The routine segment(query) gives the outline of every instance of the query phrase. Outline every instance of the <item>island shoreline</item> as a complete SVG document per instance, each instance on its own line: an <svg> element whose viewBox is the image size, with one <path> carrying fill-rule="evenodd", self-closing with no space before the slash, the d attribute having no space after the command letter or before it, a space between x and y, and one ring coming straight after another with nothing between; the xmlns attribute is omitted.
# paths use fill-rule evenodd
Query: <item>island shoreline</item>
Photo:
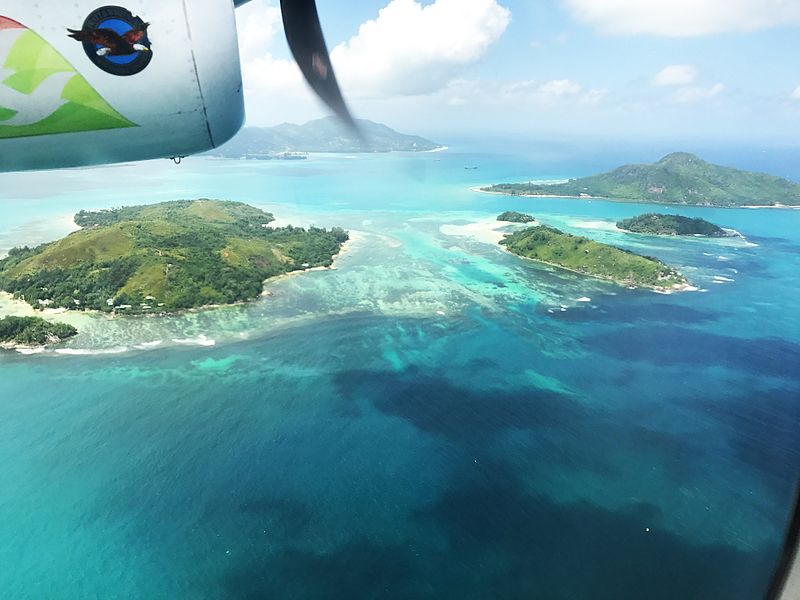
<svg viewBox="0 0 800 600"><path fill-rule="evenodd" d="M584 272L546 261L520 255L513 252L504 246L500 246L503 251L517 258L536 263L546 265L553 268L562 270L585 277L607 282L629 289L636 289L640 288L657 293L666 293L695 291L697 288L688 283L678 286L668 287L662 287L642 285L628 286L623 283L611 278Z"/></svg>
<svg viewBox="0 0 800 600"><path fill-rule="evenodd" d="M121 318L127 319L175 317L183 315L224 308L248 305L270 295L269 291L266 286L280 280L310 272L336 270L336 262L346 253L352 250L352 243L362 240L365 237L358 232L353 233L348 231L349 239L342 244L339 251L332 258L332 264L328 266L322 266L304 269L298 269L269 278L262 282L262 292L257 296L251 299L225 304L212 304L174 311L169 311L135 314L127 314L114 311L105 312L94 309L88 309L80 310L64 308L52 309L53 308L38 309L25 301L14 297L11 293L0 289L0 308L4 302L20 311L21 316L36 316L53 318L59 315L84 315L90 317L101 317L111 319ZM16 316L14 313L5 316ZM0 313L0 318L4 317Z"/></svg>
<svg viewBox="0 0 800 600"><path fill-rule="evenodd" d="M673 207L696 208L733 209L769 209L800 210L800 206L785 205L781 204L769 205L750 205L734 206L711 204L686 204L667 202L649 202L642 200L623 199L589 195L581 196L549 194L514 194L488 190L478 186L468 188L473 192L507 197L526 198L547 198L551 199L586 200L597 200L621 203L651 205L660 205Z"/></svg>

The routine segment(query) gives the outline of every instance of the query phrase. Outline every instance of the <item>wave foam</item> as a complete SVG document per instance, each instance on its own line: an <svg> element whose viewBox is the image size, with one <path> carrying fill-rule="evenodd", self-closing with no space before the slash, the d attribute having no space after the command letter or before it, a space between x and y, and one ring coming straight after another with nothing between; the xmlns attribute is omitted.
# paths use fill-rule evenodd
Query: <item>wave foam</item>
<svg viewBox="0 0 800 600"><path fill-rule="evenodd" d="M56 354L74 356L101 355L108 355L121 354L129 351L129 347L114 347L116 348L96 349L79 349L67 348L57 349L54 351Z"/></svg>
<svg viewBox="0 0 800 600"><path fill-rule="evenodd" d="M190 345L205 346L207 347L216 345L216 340L211 339L204 335L200 335L196 338L181 339L173 338L172 340L174 343L182 345Z"/></svg>
<svg viewBox="0 0 800 600"><path fill-rule="evenodd" d="M16 351L17 353L25 355L32 355L39 354L44 352L44 348L17 348Z"/></svg>
<svg viewBox="0 0 800 600"><path fill-rule="evenodd" d="M145 350L157 347L163 344L163 340L158 340L150 342L145 342L138 344L134 345L134 348L140 350Z"/></svg>

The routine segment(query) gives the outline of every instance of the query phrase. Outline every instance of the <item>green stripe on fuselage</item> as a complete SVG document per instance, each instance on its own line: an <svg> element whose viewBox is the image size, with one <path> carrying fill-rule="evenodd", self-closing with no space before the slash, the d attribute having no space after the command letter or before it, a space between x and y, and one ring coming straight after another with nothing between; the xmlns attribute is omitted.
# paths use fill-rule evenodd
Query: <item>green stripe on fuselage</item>
<svg viewBox="0 0 800 600"><path fill-rule="evenodd" d="M27 29L19 37L5 57L0 56L0 64L7 70L14 71L0 83L15 92L14 106L3 106L0 100L0 139L16 138L77 132L115 129L137 126L113 108L60 53L33 31ZM54 106L53 112L36 122L20 124L3 124L20 114L25 114L25 96L30 96L30 102L51 102ZM57 94L43 99L37 92L45 81L58 73L75 73Z"/></svg>

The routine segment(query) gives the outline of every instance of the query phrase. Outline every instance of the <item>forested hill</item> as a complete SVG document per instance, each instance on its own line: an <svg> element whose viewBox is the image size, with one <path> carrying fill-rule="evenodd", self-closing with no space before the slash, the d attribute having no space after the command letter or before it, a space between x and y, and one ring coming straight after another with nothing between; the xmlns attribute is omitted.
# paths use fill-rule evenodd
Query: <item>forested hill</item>
<svg viewBox="0 0 800 600"><path fill-rule="evenodd" d="M500 243L511 252L520 256L597 278L609 280L625 286L641 286L658 290L674 290L685 289L688 285L686 278L675 269L654 258L640 255L586 238L570 234L549 226L541 225L518 231L506 236Z"/></svg>
<svg viewBox="0 0 800 600"><path fill-rule="evenodd" d="M342 229L271 227L273 215L243 203L213 200L183 200L171 202L93 212L81 211L74 219L82 229L58 241L33 248L15 248L0 263L0 289L10 292L37 308L56 307L124 312L159 312L217 304L233 303L257 297L262 292L264 279L291 271L329 265L349 235Z"/></svg>
<svg viewBox="0 0 800 600"><path fill-rule="evenodd" d="M399 133L385 125L366 120L357 121L365 140L360 140L340 123L337 118L329 117L308 122L302 125L286 123L271 128L246 127L229 142L211 153L215 155L229 158L260 157L289 152L344 152L348 153L406 151L429 151L438 148L439 144L418 136Z"/></svg>
<svg viewBox="0 0 800 600"><path fill-rule="evenodd" d="M67 324L49 322L37 317L20 317L8 316L0 320L0 348L9 349L24 347L41 347L53 344L57 344L77 334L77 329Z"/></svg>
<svg viewBox="0 0 800 600"><path fill-rule="evenodd" d="M739 170L712 164L688 153L672 153L654 164L635 164L622 166L608 173L581 178L558 184L518 183L494 185L483 190L514 195L549 195L573 197L586 196L651 203L730 207L739 206L800 206L800 184L776 176Z"/></svg>
<svg viewBox="0 0 800 600"><path fill-rule="evenodd" d="M679 215L649 213L616 222L617 227L628 232L656 235L722 237L733 235L722 228L702 218L691 218Z"/></svg>

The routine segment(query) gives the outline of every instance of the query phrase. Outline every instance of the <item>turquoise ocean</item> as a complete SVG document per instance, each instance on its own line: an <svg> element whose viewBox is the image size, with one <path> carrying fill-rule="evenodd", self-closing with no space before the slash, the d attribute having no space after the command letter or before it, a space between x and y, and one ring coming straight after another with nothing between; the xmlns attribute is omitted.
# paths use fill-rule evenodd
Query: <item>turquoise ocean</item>
<svg viewBox="0 0 800 600"><path fill-rule="evenodd" d="M64 317L80 328L80 335L58 349L35 355L0 353L0 597L18 600L242 600L294 598L615 599L752 599L765 588L780 547L800 460L800 210L681 208L742 234L728 239L667 239L625 234L614 229L616 220L663 207L593 200L508 198L469 189L501 181L573 178L628 162L658 159L660 149L593 145L498 145L421 154L313 155L306 161L237 161L200 158L56 172L0 175L0 255L14 245L41 243L67 234L76 211L198 197L239 200L270 210L283 223L346 227L354 238L333 268L268 282L269 295L252 303L161 318ZM680 268L698 290L667 295L624 288L520 260L498 249L493 218L506 209L527 211L547 224L660 258ZM704 158L800 179L797 151L711 149ZM0 301L0 317L21 309Z"/></svg>

